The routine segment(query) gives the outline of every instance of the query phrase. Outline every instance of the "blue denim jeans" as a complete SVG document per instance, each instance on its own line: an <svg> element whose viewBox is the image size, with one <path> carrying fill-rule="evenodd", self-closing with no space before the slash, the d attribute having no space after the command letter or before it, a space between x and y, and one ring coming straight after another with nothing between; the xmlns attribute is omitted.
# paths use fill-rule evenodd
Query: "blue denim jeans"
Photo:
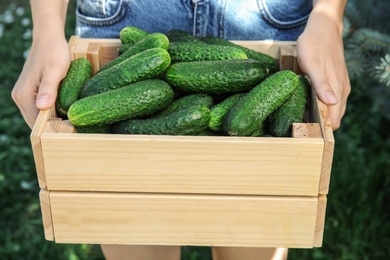
<svg viewBox="0 0 390 260"><path fill-rule="evenodd" d="M216 36L231 40L263 40L267 39L280 40L296 40L303 30L312 7L312 0L166 0L162 1L142 0L78 0L76 28L76 34L81 37L100 38L118 38L120 30L126 26L136 26L150 33L157 32L165 33L173 29L180 29L191 33L196 36Z"/></svg>

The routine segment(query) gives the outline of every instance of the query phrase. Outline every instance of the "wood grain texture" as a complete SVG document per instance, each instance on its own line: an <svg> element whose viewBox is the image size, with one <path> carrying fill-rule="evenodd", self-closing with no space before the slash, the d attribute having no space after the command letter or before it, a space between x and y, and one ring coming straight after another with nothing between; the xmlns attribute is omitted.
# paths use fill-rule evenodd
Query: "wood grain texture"
<svg viewBox="0 0 390 260"><path fill-rule="evenodd" d="M294 195L317 196L320 170L323 151L323 140L319 138L261 138L174 136L123 135L105 134L65 134L43 133L41 136L48 189L53 190L154 192L235 194Z"/></svg>
<svg viewBox="0 0 390 260"><path fill-rule="evenodd" d="M317 209L317 197L299 197L235 196L161 194L101 193L63 192L51 191L50 196L52 211L53 223L55 227L56 242L61 243L115 244L174 245L271 247L308 248L313 247L313 238L315 230Z"/></svg>
<svg viewBox="0 0 390 260"><path fill-rule="evenodd" d="M310 104L312 113L311 112L312 121L320 123L322 134L324 141L324 149L322 161L321 166L321 174L319 186L319 194L328 194L331 176L331 173L333 158L335 142L333 132L330 121L328 115L328 110L326 105L319 100L313 90L311 95L311 100Z"/></svg>
<svg viewBox="0 0 390 260"><path fill-rule="evenodd" d="M37 119L33 127L30 137L32 148L33 155L35 163L38 181L40 188L46 188L46 178L44 160L43 152L41 144L41 133L46 129L46 124L49 120L49 118L56 116L54 108L46 110L41 110L38 115Z"/></svg>
<svg viewBox="0 0 390 260"><path fill-rule="evenodd" d="M292 126L292 137L297 138L321 138L322 136L321 128L319 123L293 123Z"/></svg>
<svg viewBox="0 0 390 260"><path fill-rule="evenodd" d="M326 195L328 191L334 144L333 134L328 118L326 106L317 99L313 91L310 104L311 123L297 124L293 130L293 138L239 137L121 135L105 134L77 134L75 128L69 121L56 118L54 109L40 112L31 137L39 184L43 190L40 195L46 240L54 240L59 243L158 244L164 245L247 246L306 248L322 246L326 206ZM121 44L119 39L83 39L73 35L69 42L72 58L86 57L92 62L94 72L116 57L118 48ZM234 41L243 46L266 53L278 60L281 69L289 69L301 73L296 57L295 42L261 41Z"/></svg>
<svg viewBox="0 0 390 260"><path fill-rule="evenodd" d="M120 39L109 39L87 38L80 38L77 36L72 36L70 40L72 57L74 58L84 57L88 58L91 62L93 66L93 71L94 73L108 63L118 56L118 49L121 45Z"/></svg>
<svg viewBox="0 0 390 260"><path fill-rule="evenodd" d="M280 56L279 62L279 66L280 70L293 70L293 72L296 65L296 56L294 52L295 46L293 45L284 45L280 47L280 52L279 56Z"/></svg>
<svg viewBox="0 0 390 260"><path fill-rule="evenodd" d="M50 241L54 241L54 233L52 219L51 211L50 198L50 191L49 191L45 189L41 189L40 194L39 192L40 203L42 218L43 225L45 237L45 239Z"/></svg>
<svg viewBox="0 0 390 260"><path fill-rule="evenodd" d="M102 44L94 42L96 43L90 43L87 50L87 58L90 62L91 60L92 70L92 75L96 74L96 73L102 66L101 67L100 51L101 45Z"/></svg>
<svg viewBox="0 0 390 260"><path fill-rule="evenodd" d="M324 230L325 223L326 209L327 199L326 195L319 195L318 198L317 217L313 242L314 247L320 247L322 246Z"/></svg>

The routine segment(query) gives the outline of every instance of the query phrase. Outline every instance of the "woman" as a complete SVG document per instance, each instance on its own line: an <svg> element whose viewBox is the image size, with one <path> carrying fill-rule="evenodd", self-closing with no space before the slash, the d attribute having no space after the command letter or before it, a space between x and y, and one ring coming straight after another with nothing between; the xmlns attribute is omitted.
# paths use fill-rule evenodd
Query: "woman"
<svg viewBox="0 0 390 260"><path fill-rule="evenodd" d="M166 32L173 29L179 29L190 32L197 36L217 36L232 40L297 40L297 48L298 60L301 68L311 80L318 98L328 106L329 117L334 130L338 129L345 111L347 98L350 92L350 84L344 58L342 36L343 25L342 21L346 0L317 0L313 1L301 0L292 1L282 0L247 0L243 1L225 0L181 0L159 1L135 0L78 0L76 34L82 37L107 38L118 38L120 30L127 25L135 26L150 32ZM19 108L27 124L32 128L39 110L50 108L55 102L59 82L64 78L69 67L71 57L64 31L68 0L31 0L33 23L33 43L28 57L12 92L12 97ZM108 259L180 259L180 247L148 246L125 246L103 245L102 249ZM280 254L280 259L286 258L286 250L250 248L213 248L213 259L270 259L275 254Z"/></svg>

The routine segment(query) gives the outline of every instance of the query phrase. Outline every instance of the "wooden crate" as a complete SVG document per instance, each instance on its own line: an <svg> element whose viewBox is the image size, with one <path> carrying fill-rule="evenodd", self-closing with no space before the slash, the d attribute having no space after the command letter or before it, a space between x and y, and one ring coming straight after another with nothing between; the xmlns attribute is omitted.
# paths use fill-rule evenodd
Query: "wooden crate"
<svg viewBox="0 0 390 260"><path fill-rule="evenodd" d="M326 107L312 93L310 105L310 122L294 124L292 138L258 137L121 135L107 134L78 134L70 123L57 117L54 109L41 111L32 132L31 138L38 179L41 190L40 197L46 239L61 243L173 245L228 246L310 248L322 246L327 193L329 185L334 143L333 133L328 119ZM73 36L69 43L73 58L86 57L92 62L94 73L116 56L120 41L115 39L83 39ZM295 51L295 42L245 41L238 44L270 54L278 60L281 69L291 69L299 72Z"/></svg>

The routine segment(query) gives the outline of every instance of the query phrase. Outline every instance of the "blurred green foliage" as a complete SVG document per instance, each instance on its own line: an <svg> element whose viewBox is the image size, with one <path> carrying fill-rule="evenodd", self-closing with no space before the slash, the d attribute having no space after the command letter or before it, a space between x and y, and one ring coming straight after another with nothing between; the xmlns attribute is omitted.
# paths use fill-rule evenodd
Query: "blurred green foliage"
<svg viewBox="0 0 390 260"><path fill-rule="evenodd" d="M390 138L388 129L390 117L388 76L390 57L384 58L389 54L390 20L390 4L386 1L363 1L355 0L349 2L346 10L344 35L346 58L351 79L352 90L341 128L335 132L336 145L327 208L323 247L314 249L290 249L289 259L371 259L390 259L390 210L388 203L390 196ZM26 1L7 1L1 1L0 8L0 153L0 229L0 255L2 259L102 259L100 247L91 245L66 245L49 242L44 239L38 195L39 191L29 137L30 131L10 97L11 90L21 70L31 42L31 16L29 7ZM210 248L198 247L183 247L182 259L195 260L210 260ZM66 33L68 38L73 34L75 25L74 16L75 1L70 1Z"/></svg>
<svg viewBox="0 0 390 260"><path fill-rule="evenodd" d="M386 1L371 1L355 0L348 2L344 19L344 39L345 53L352 89L348 102L347 110L340 129L335 132L336 147L334 156L330 189L328 198L323 247L318 249L310 250L290 250L290 259L390 259L390 209L388 202L390 198L390 132L388 128L390 117L390 87L386 81L390 81L386 73L390 73L390 64L382 61L386 55L390 53L390 3ZM382 68L376 68L381 64Z"/></svg>

